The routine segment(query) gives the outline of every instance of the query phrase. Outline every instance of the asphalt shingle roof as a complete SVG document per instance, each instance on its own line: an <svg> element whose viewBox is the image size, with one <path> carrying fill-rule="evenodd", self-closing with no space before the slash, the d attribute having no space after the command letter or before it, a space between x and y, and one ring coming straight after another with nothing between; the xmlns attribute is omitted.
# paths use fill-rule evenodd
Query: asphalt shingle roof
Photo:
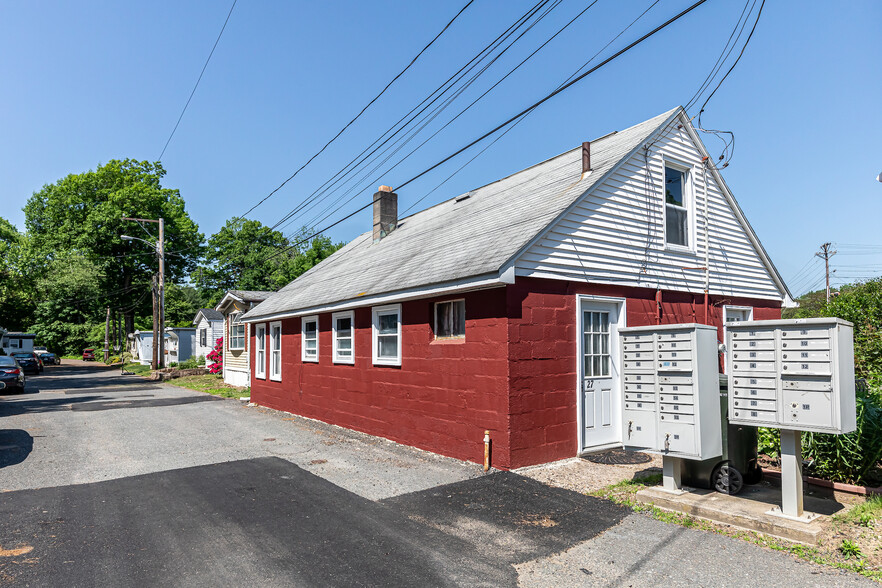
<svg viewBox="0 0 882 588"><path fill-rule="evenodd" d="M247 302L261 302L269 298L275 292L269 291L258 291L236 290L228 290L229 293Z"/></svg>
<svg viewBox="0 0 882 588"><path fill-rule="evenodd" d="M618 163L680 110L676 108L635 126L591 141L591 173L582 179L581 146L490 184L449 200L400 220L397 228L378 243L373 243L372 231L367 231L246 313L245 320L283 313L291 313L359 298L498 273L507 262Z"/></svg>
<svg viewBox="0 0 882 588"><path fill-rule="evenodd" d="M204 309L199 309L198 313L201 313L206 320L213 321L223 321L223 314L220 312L212 308L202 308Z"/></svg>

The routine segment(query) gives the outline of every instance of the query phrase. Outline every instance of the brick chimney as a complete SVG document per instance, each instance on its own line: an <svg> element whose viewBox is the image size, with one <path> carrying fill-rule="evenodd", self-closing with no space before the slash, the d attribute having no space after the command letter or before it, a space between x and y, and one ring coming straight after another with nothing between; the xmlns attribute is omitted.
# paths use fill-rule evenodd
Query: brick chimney
<svg viewBox="0 0 882 588"><path fill-rule="evenodd" d="M379 242L383 238L389 235L397 227L397 194L393 193L390 186L381 185L373 197L373 243Z"/></svg>

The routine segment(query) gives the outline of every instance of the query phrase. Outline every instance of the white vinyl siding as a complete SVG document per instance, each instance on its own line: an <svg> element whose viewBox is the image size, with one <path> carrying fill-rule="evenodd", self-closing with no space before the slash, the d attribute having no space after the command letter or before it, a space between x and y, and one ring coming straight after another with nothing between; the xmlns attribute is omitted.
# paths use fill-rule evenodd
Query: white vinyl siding
<svg viewBox="0 0 882 588"><path fill-rule="evenodd" d="M515 262L516 275L655 288L700 293L704 292L704 269L704 258L705 236L705 177L700 150L696 147L686 129L678 129L676 120L650 148L647 165L642 148L619 167L602 183L581 199ZM710 294L780 300L782 296L729 203L711 173L707 173L710 290ZM689 251L681 247L666 247L662 185L666 160L688 168L692 242Z"/></svg>
<svg viewBox="0 0 882 588"><path fill-rule="evenodd" d="M281 351L282 339L282 331L281 322L272 322L270 325L270 355L269 359L270 367L270 379L276 381L281 381L282 377L282 355Z"/></svg>
<svg viewBox="0 0 882 588"><path fill-rule="evenodd" d="M255 326L255 377L262 379L265 379L266 375L266 326L262 324Z"/></svg>
<svg viewBox="0 0 882 588"><path fill-rule="evenodd" d="M333 363L354 363L354 311L346 311L332 314L332 341Z"/></svg>
<svg viewBox="0 0 882 588"><path fill-rule="evenodd" d="M401 366L401 304L380 307L373 307L372 312L372 359L374 364Z"/></svg>
<svg viewBox="0 0 882 588"><path fill-rule="evenodd" d="M319 354L319 341L318 318L316 315L302 318L301 349L301 359L305 362L318 362Z"/></svg>

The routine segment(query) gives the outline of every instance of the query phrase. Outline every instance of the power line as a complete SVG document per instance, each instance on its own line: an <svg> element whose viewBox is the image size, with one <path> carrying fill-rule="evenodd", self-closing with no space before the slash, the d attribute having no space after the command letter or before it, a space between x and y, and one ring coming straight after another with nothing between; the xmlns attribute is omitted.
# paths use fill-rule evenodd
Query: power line
<svg viewBox="0 0 882 588"><path fill-rule="evenodd" d="M408 112L401 117L375 140L347 163L322 185L285 215L272 228L278 227L309 205L314 197L322 191L330 188L351 174L356 173L356 170L392 139L401 133L416 119L438 100L457 85L469 72L494 51L550 1L540 0L487 45Z"/></svg>
<svg viewBox="0 0 882 588"><path fill-rule="evenodd" d="M393 157L419 133L424 129L437 117L509 49L563 1L557 0L550 7L523 31L508 45L449 98L420 121L420 126L409 134L396 149L378 164L365 174L352 187L315 217L308 225L319 224L358 196L359 186L365 186L365 179ZM373 182L374 184L404 162L473 106L500 83L561 32L577 19L574 18L525 59L447 122L398 161L379 174ZM327 212L349 194L353 195L331 212ZM576 17L580 16L598 0L594 1ZM393 146L389 146L382 153L386 153ZM398 138L397 143L402 140Z"/></svg>
<svg viewBox="0 0 882 588"><path fill-rule="evenodd" d="M420 56L434 44L453 23L474 1L470 0L442 29L408 64L405 68L395 75L391 81L372 99L364 106L358 114L345 125L323 146L292 174L277 187L242 215L243 218L271 197L296 176L328 147L372 105L378 99L383 95L393 83L397 80L418 60Z"/></svg>
<svg viewBox="0 0 882 588"><path fill-rule="evenodd" d="M457 169L446 178L408 207L404 212L405 214L411 210L426 198L437 190L480 156L512 130L534 111L531 110L513 124L474 156ZM655 0L639 15L627 26L616 35L599 50L587 61L583 64L560 85L562 85L570 80L586 67L623 34L626 32L659 2L659 0ZM574 20L584 13L584 11L575 16ZM573 22L572 20L564 28ZM589 9L594 3L588 6Z"/></svg>
<svg viewBox="0 0 882 588"><path fill-rule="evenodd" d="M522 116L579 82L586 77L660 31L706 2L708 0L700 0L667 21L614 54L596 66L588 70L571 81L565 84L481 136L435 164L399 185L396 190L400 189L433 170L500 130Z"/></svg>
<svg viewBox="0 0 882 588"><path fill-rule="evenodd" d="M700 0L639 38L589 70L562 84L554 91L508 120L464 147L399 186L397 190L436 168L518 119L526 115L551 98L575 84L603 66L615 59L632 48L684 16L708 0ZM373 203L371 202L337 222L333 226L349 218L358 212L365 209ZM294 244L266 258L268 260L297 245ZM329 229L330 226L313 233L307 240Z"/></svg>
<svg viewBox="0 0 882 588"><path fill-rule="evenodd" d="M164 154L178 127L191 101L215 50L226 27L237 1L238 0L234 0L222 27L201 71L192 91L171 133L166 142L158 159L160 162Z"/></svg>
<svg viewBox="0 0 882 588"><path fill-rule="evenodd" d="M710 100L721 86L737 65L744 53L755 31L763 10L765 2L765 0L762 0L758 13L751 30L737 57L731 66L717 84L713 91L707 97L699 110L698 117L698 126L701 127L701 115Z"/></svg>

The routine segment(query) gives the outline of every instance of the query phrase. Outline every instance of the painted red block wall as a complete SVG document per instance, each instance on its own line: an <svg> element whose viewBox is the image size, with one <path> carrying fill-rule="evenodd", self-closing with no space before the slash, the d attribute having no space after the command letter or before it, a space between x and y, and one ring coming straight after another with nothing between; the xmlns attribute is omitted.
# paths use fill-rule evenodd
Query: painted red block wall
<svg viewBox="0 0 882 588"><path fill-rule="evenodd" d="M355 365L332 363L331 312L319 316L319 362L301 362L301 318L282 320L282 380L278 382L252 377L251 399L258 404L335 424L445 455L480 463L483 459L483 432L490 429L493 442L493 467L508 469L571 457L577 454L577 294L626 298L627 325L637 326L661 323L704 322L704 296L663 291L660 311L655 290L525 278L518 278L514 285L442 298L402 302L402 366L372 366L371 307L355 309ZM437 341L433 332L434 303L464 297L466 304L466 340ZM722 305L753 306L755 320L780 318L780 306L773 301L710 298L708 320L722 329Z"/></svg>
<svg viewBox="0 0 882 588"><path fill-rule="evenodd" d="M515 284L507 288L507 305L509 317L510 385L511 467L538 464L574 456L579 451L577 413L578 378L577 341L578 332L577 294L625 299L627 326L642 326L656 324L658 319L663 324L704 322L704 296L678 292L662 291L660 314L655 289L624 287L528 278L518 278ZM722 341L722 305L753 306L755 320L770 320L781 316L780 304L775 301L711 297L707 322L718 326Z"/></svg>
<svg viewBox="0 0 882 588"><path fill-rule="evenodd" d="M494 463L500 467L509 467L508 446L508 365L507 324L504 287L451 297L402 302L402 366L372 365L371 338L372 311L370 307L355 309L354 365L336 364L332 361L332 315L327 313L319 315L319 359L317 363L301 362L301 318L282 320L282 382L252 378L251 397L257 404L328 422L441 454L476 462L483 461L483 432L489 429L494 440ZM433 332L433 315L435 302L465 298L467 339L436 341Z"/></svg>

